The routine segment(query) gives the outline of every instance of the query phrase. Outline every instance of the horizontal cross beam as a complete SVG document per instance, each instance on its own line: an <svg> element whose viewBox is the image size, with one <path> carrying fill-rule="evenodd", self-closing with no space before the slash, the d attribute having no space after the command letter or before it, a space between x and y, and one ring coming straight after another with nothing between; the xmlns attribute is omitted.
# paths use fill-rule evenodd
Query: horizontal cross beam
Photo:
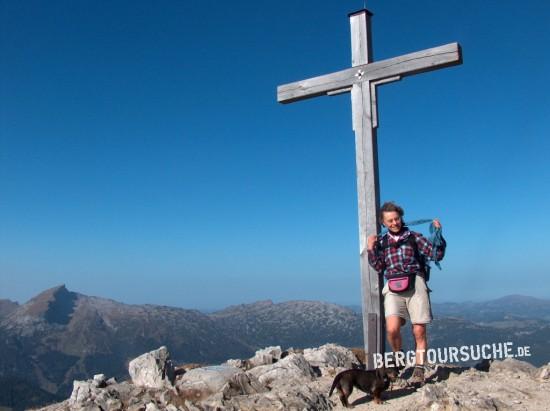
<svg viewBox="0 0 550 411"><path fill-rule="evenodd" d="M411 75L450 66L458 65L462 63L461 47L457 42L444 45L372 63L360 65L330 74L316 77L280 86L277 89L277 99L279 103L289 103L328 94L337 94L338 90L348 89L354 84L369 80L376 81L390 77Z"/></svg>

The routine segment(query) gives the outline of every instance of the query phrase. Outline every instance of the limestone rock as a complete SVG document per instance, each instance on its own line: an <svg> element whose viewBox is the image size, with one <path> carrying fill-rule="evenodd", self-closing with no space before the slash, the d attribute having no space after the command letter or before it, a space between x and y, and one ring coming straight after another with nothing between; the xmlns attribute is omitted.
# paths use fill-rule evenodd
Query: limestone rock
<svg viewBox="0 0 550 411"><path fill-rule="evenodd" d="M540 369L537 376L539 380L549 380L550 378L550 363L548 363L548 364L540 368Z"/></svg>
<svg viewBox="0 0 550 411"><path fill-rule="evenodd" d="M267 347L263 349L256 351L255 355L247 361L248 368L251 368L259 366L272 364L278 361L281 357L282 351L280 346L270 346L272 347Z"/></svg>
<svg viewBox="0 0 550 411"><path fill-rule="evenodd" d="M246 361L239 359L230 359L221 365L231 366L232 367L244 369L246 366Z"/></svg>
<svg viewBox="0 0 550 411"><path fill-rule="evenodd" d="M278 390L274 390L264 393L245 396L239 396L233 397L230 401L224 402L226 409L242 411L261 411L284 410L293 410L300 411L304 410L319 411L331 410L332 407L325 394L320 392L306 384L296 384L298 385L288 386L284 389Z"/></svg>
<svg viewBox="0 0 550 411"><path fill-rule="evenodd" d="M358 365L358 360L351 350L335 344L326 344L318 348L305 349L303 355L306 360L313 366L320 367L346 368L348 369L353 368L354 364Z"/></svg>
<svg viewBox="0 0 550 411"><path fill-rule="evenodd" d="M446 394L444 387L440 386L425 385L421 390L421 396L420 400L426 405L430 405L436 401L440 401L447 396L447 392Z"/></svg>
<svg viewBox="0 0 550 411"><path fill-rule="evenodd" d="M110 411L123 411L124 409L124 407L121 401L117 399L113 400L112 399L107 401L107 410Z"/></svg>
<svg viewBox="0 0 550 411"><path fill-rule="evenodd" d="M228 399L236 396L243 395L248 395L266 392L269 391L267 387L260 383L258 379L252 375L247 373L237 373L232 376L225 385L222 390L222 395L223 399Z"/></svg>
<svg viewBox="0 0 550 411"><path fill-rule="evenodd" d="M279 361L274 364L260 366L250 369L247 373L257 378L259 382L269 387L288 384L294 380L303 381L310 381L316 376L315 372L309 363L307 362L302 354L290 354L290 355Z"/></svg>
<svg viewBox="0 0 550 411"><path fill-rule="evenodd" d="M464 368L447 365L437 365L435 372L430 372L427 383L415 393L409 395L407 403L397 401L392 404L394 410L417 409L442 410L517 410L546 410L550 396L543 387L546 383L537 383L537 377L543 368L538 370L529 364L509 358L503 361L495 360L488 371L482 372L473 368Z"/></svg>
<svg viewBox="0 0 550 411"><path fill-rule="evenodd" d="M95 410L122 411L123 407L118 391L115 388L107 389L107 384L105 380L105 376L103 374L94 376L94 379L83 381L74 381L73 386L73 390L69 399L68 404L71 410L75 410L90 411Z"/></svg>
<svg viewBox="0 0 550 411"><path fill-rule="evenodd" d="M129 363L129 373L134 384L140 386L151 388L160 388L173 386L175 378L175 372L174 367L170 359L169 351L163 346L158 349L142 355L136 358Z"/></svg>
<svg viewBox="0 0 550 411"><path fill-rule="evenodd" d="M107 386L106 376L103 374L96 374L98 375L94 375L93 380L94 386L98 388L103 388Z"/></svg>
<svg viewBox="0 0 550 411"><path fill-rule="evenodd" d="M93 385L88 382L84 381L73 381L73 390L69 399L69 405L73 406L77 406L83 404L92 400L92 392L94 388Z"/></svg>
<svg viewBox="0 0 550 411"><path fill-rule="evenodd" d="M201 401L218 392L222 391L222 389L235 375L245 373L240 369L235 367L225 366L212 366L210 367L196 368L187 372L180 378L176 381L176 389L181 397L193 401Z"/></svg>
<svg viewBox="0 0 550 411"><path fill-rule="evenodd" d="M432 368L427 370L426 378L433 382L437 382L442 381L449 379L449 378L452 373L459 374L463 372L465 368L451 364L437 364Z"/></svg>
<svg viewBox="0 0 550 411"><path fill-rule="evenodd" d="M536 372L536 368L532 365L526 362L520 361L514 358L509 357L501 361L496 361L492 362L490 368L490 372L495 373L495 372L511 374L523 373L528 375L532 375Z"/></svg>

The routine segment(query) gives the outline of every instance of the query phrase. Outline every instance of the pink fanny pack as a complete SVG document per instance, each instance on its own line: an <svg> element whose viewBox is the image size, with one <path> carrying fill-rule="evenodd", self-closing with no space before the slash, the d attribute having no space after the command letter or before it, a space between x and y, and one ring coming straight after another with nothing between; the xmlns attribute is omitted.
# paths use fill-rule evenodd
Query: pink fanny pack
<svg viewBox="0 0 550 411"><path fill-rule="evenodd" d="M388 286L389 290L393 292L398 293L404 292L414 288L414 275L407 275L409 276L396 277L388 280Z"/></svg>

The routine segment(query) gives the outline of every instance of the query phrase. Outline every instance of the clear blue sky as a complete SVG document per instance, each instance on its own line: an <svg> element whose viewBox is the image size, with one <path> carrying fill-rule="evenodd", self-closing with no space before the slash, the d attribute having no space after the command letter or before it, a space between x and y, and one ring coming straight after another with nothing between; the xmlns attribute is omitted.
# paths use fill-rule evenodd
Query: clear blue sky
<svg viewBox="0 0 550 411"><path fill-rule="evenodd" d="M363 7L363 1L51 1L0 1L0 297L23 302L45 288L65 283L70 290L131 303L152 303L194 308L211 308L266 299L278 301L305 299L360 304L360 291L354 139L349 95L319 98L283 106L276 103L276 85L344 69L351 65L348 13ZM406 78L379 89L379 147L381 198L402 203L409 219L440 217L449 246L443 271L433 273L434 301L482 300L515 293L550 298L549 222L550 86L550 3L544 0L508 1L392 1L372 0L366 4L373 13L374 58L378 60L457 41L463 46L464 65Z"/></svg>

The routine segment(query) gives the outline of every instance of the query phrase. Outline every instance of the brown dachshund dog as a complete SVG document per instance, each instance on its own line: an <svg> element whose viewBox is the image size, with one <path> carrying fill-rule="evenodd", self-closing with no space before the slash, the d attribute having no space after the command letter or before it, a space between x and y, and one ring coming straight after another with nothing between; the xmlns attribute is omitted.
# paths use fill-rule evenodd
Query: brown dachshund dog
<svg viewBox="0 0 550 411"><path fill-rule="evenodd" d="M380 368L368 371L357 369L352 369L341 372L335 377L329 393L329 398L336 388L340 399L344 407L351 408L348 399L355 387L366 393L371 394L375 403L381 404L381 393L389 387L390 383L396 380L399 372L393 368Z"/></svg>

